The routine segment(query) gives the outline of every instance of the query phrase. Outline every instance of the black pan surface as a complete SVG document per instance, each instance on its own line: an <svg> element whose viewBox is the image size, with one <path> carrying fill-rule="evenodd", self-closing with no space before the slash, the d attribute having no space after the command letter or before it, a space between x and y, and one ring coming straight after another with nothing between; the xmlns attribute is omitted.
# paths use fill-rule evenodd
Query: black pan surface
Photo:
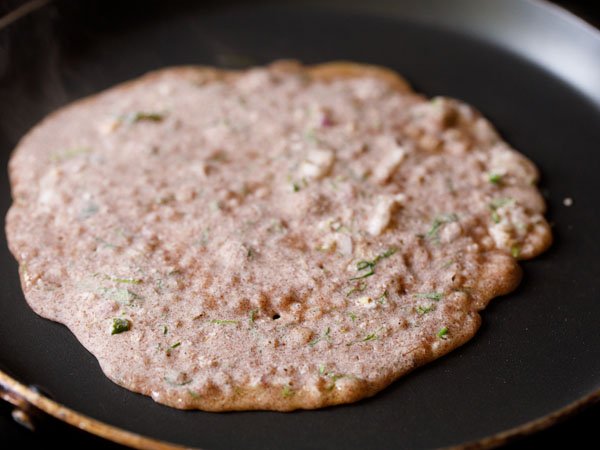
<svg viewBox="0 0 600 450"><path fill-rule="evenodd" d="M169 6L155 2L56 2L0 33L0 161L3 168L18 139L45 114L70 101L163 66L182 64L206 64L237 68L292 57L308 63L344 59L384 65L403 73L416 89L428 95L442 94L460 98L483 111L512 145L535 161L543 173L542 188L548 200L548 219L554 224L555 244L543 256L524 264L524 280L516 292L495 301L483 314L483 326L475 338L457 351L410 374L373 398L351 405L295 413L247 412L220 414L174 410L118 387L104 377L96 361L64 326L39 318L27 306L21 292L16 266L3 237L0 248L0 318L0 368L27 384L38 384L63 404L101 421L154 438L209 449L248 448L427 448L453 445L478 440L542 417L600 390L599 278L598 199L600 187L600 35L542 3L513 0L482 2L474 0L336 2L178 2ZM0 213L3 217L11 201L5 170L0 173ZM565 197L574 199L571 208L563 205Z"/></svg>

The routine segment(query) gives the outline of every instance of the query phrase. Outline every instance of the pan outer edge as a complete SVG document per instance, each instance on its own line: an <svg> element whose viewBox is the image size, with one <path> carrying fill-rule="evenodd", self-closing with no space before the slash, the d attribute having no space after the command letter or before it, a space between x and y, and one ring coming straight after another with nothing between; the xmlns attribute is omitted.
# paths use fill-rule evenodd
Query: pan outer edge
<svg viewBox="0 0 600 450"><path fill-rule="evenodd" d="M39 393L16 380L0 370L0 398L15 405L19 409L32 406L55 418L89 433L117 443L138 449L159 450L178 450L191 448L143 436L97 420L73 410Z"/></svg>
<svg viewBox="0 0 600 450"><path fill-rule="evenodd" d="M162 450L201 449L197 447L188 447L151 438L99 421L67 407L39 393L16 380L0 370L0 398L14 404L19 407L24 402L70 425L92 434L116 443L139 449ZM600 388L588 395L546 415L523 424L477 440L444 448L448 450L484 450L494 448L513 440L545 429L600 401Z"/></svg>
<svg viewBox="0 0 600 450"><path fill-rule="evenodd" d="M116 443L129 446L138 449L162 450L201 449L197 447L187 447L147 437L97 420L76 411L48 398L16 380L0 370L0 398L20 408L30 405L55 418L89 433ZM508 442L543 430L574 415L584 409L600 401L600 388L565 406L546 415L520 425L477 440L444 448L448 450L481 450L495 448ZM594 35L600 38L600 31L592 25L564 8L547 0L525 0L529 3L540 6ZM48 1L42 1L39 7L47 6ZM39 8L35 8L31 11L27 11L23 16L28 15Z"/></svg>

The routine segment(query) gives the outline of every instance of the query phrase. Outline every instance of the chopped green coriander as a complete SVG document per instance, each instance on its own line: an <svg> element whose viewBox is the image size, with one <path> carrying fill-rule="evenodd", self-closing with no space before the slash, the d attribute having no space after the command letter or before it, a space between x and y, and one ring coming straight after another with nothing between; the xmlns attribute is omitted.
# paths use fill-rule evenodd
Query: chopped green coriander
<svg viewBox="0 0 600 450"><path fill-rule="evenodd" d="M372 267L373 263L368 261L359 261L357 264L357 270L363 270L368 267Z"/></svg>
<svg viewBox="0 0 600 450"><path fill-rule="evenodd" d="M428 293L420 293L414 294L415 297L420 298L438 301L442 299L444 294L441 292L430 292Z"/></svg>
<svg viewBox="0 0 600 450"><path fill-rule="evenodd" d="M168 328L165 324L163 327L163 335L166 335L168 332Z"/></svg>
<svg viewBox="0 0 600 450"><path fill-rule="evenodd" d="M514 203L516 201L512 198L508 197L504 197L500 198L497 198L492 200L489 204L489 208L494 211L504 206L510 205Z"/></svg>
<svg viewBox="0 0 600 450"><path fill-rule="evenodd" d="M489 203L488 208L492 211L491 216L492 221L496 224L500 222L501 218L497 211L501 207L514 204L515 200L512 198L505 197L507 198L498 198L494 199Z"/></svg>
<svg viewBox="0 0 600 450"><path fill-rule="evenodd" d="M369 334L364 337L364 338L353 341L346 344L346 346L351 346L358 343L373 341L378 339L377 333L379 330L377 331Z"/></svg>
<svg viewBox="0 0 600 450"><path fill-rule="evenodd" d="M325 366L323 365L319 365L319 370L318 368L319 374L319 375L323 375L325 372Z"/></svg>
<svg viewBox="0 0 600 450"><path fill-rule="evenodd" d="M127 113L119 117L119 122L129 125L142 121L158 122L162 121L166 116L162 113L154 112L135 112Z"/></svg>
<svg viewBox="0 0 600 450"><path fill-rule="evenodd" d="M448 329L448 328L444 326L438 331L437 336L439 338L443 339L447 339Z"/></svg>
<svg viewBox="0 0 600 450"><path fill-rule="evenodd" d="M417 310L416 311L419 315L423 315L430 312L436 308L434 307L436 306L432 305L427 306L419 305L415 308Z"/></svg>
<svg viewBox="0 0 600 450"><path fill-rule="evenodd" d="M367 287L367 283L364 281L360 281L356 283L346 292L346 296L349 296L357 292L361 292L364 291Z"/></svg>
<svg viewBox="0 0 600 450"><path fill-rule="evenodd" d="M293 180L291 176L288 177L288 182L290 183L292 191L294 192L298 192L304 188L308 187L308 182L306 178L304 178L304 177L299 180Z"/></svg>
<svg viewBox="0 0 600 450"><path fill-rule="evenodd" d="M345 375L343 374L336 374L332 372L330 372L326 375L331 378L334 383L338 380L345 377Z"/></svg>
<svg viewBox="0 0 600 450"><path fill-rule="evenodd" d="M374 261L376 263L381 259L387 258L391 256L397 252L397 248L392 247L376 257Z"/></svg>
<svg viewBox="0 0 600 450"><path fill-rule="evenodd" d="M130 330L131 324L131 323L128 319L122 318L114 318L112 324L112 326L111 335L118 334L125 332Z"/></svg>
<svg viewBox="0 0 600 450"><path fill-rule="evenodd" d="M56 152L50 155L50 160L53 162L60 162L74 158L80 155L87 154L91 152L91 148L87 147L76 147L68 149L61 152Z"/></svg>
<svg viewBox="0 0 600 450"><path fill-rule="evenodd" d="M428 240L436 242L439 241L439 231L443 225L449 223L458 221L458 216L454 213L449 213L451 214L446 214L438 216L434 219L430 228L424 236Z"/></svg>
<svg viewBox="0 0 600 450"><path fill-rule="evenodd" d="M89 218L96 214L99 210L99 209L98 205L91 203L87 205L80 211L80 212L78 216L80 219L84 220Z"/></svg>
<svg viewBox="0 0 600 450"><path fill-rule="evenodd" d="M177 342L172 345L166 350L166 355L169 356L170 356L172 351L181 345L181 342Z"/></svg>
<svg viewBox="0 0 600 450"><path fill-rule="evenodd" d="M330 391L335 387L337 380L338 380L345 377L347 375L341 374L336 374L332 372L327 373L327 375L331 380L331 384L325 388L329 391Z"/></svg>
<svg viewBox="0 0 600 450"><path fill-rule="evenodd" d="M110 277L109 275L108 279L111 281L118 283L131 284L140 284L144 281L143 280L138 278L128 278Z"/></svg>
<svg viewBox="0 0 600 450"><path fill-rule="evenodd" d="M388 292L386 289L381 296L376 299L376 301L380 304L385 304L388 298Z"/></svg>
<svg viewBox="0 0 600 450"><path fill-rule="evenodd" d="M375 272L374 272L373 268L368 268L370 269L366 272L350 279L352 281L353 281L369 277L373 275L374 275Z"/></svg>
<svg viewBox="0 0 600 450"><path fill-rule="evenodd" d="M350 281L360 280L371 276L375 274L375 267L379 262L381 260L387 258L391 256L397 252L397 248L391 248L378 255L371 261L367 260L362 260L357 262L356 269L357 271L362 273L354 277L350 278Z"/></svg>
<svg viewBox="0 0 600 450"><path fill-rule="evenodd" d="M189 389L187 389L188 394L192 397L192 398L197 399L201 397L200 394L193 390Z"/></svg>
<svg viewBox="0 0 600 450"><path fill-rule="evenodd" d="M284 398L288 398L294 395L295 393L291 387L287 385L284 385L282 389L282 395Z"/></svg>
<svg viewBox="0 0 600 450"><path fill-rule="evenodd" d="M349 316L353 322L356 321L357 317L354 313L351 312L347 314L349 315Z"/></svg>
<svg viewBox="0 0 600 450"><path fill-rule="evenodd" d="M514 258L518 258L520 256L521 252L521 247L518 245L513 245L511 248L511 254Z"/></svg>
<svg viewBox="0 0 600 450"><path fill-rule="evenodd" d="M249 322L250 324L254 324L256 315L258 313L259 309L257 308L253 309L252 309L249 314Z"/></svg>
<svg viewBox="0 0 600 450"><path fill-rule="evenodd" d="M378 338L376 333L372 333L366 336L366 337L362 339L363 342L367 342L369 341L376 340Z"/></svg>
<svg viewBox="0 0 600 450"><path fill-rule="evenodd" d="M219 325L231 325L236 324L239 322L236 320L224 320L214 319L210 321L212 322L211 323Z"/></svg>
<svg viewBox="0 0 600 450"><path fill-rule="evenodd" d="M267 230L272 233L275 232L280 233L285 232L286 228L284 223L279 219L273 219L271 224Z"/></svg>
<svg viewBox="0 0 600 450"><path fill-rule="evenodd" d="M447 269L452 266L455 262L455 261L451 259L452 260L448 260L441 268L443 269Z"/></svg>
<svg viewBox="0 0 600 450"><path fill-rule="evenodd" d="M363 279L371 276L374 275L374 265L372 262L366 261L359 261L357 264L357 271L362 271L366 269L368 269L367 271L354 277L350 278L350 281L353 281Z"/></svg>
<svg viewBox="0 0 600 450"><path fill-rule="evenodd" d="M495 184L499 184L502 180L502 175L497 173L490 173L488 179L490 183Z"/></svg>
<svg viewBox="0 0 600 450"><path fill-rule="evenodd" d="M329 339L330 331L330 327L327 327L324 333L320 336L316 338L308 344L310 345L308 346L314 347L316 344L325 339L325 340Z"/></svg>

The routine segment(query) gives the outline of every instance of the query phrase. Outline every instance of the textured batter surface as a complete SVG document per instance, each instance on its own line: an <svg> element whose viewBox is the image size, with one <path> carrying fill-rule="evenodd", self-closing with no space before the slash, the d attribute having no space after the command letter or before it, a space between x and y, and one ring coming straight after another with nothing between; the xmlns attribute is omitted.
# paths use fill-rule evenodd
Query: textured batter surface
<svg viewBox="0 0 600 450"><path fill-rule="evenodd" d="M533 257L550 245L551 235L543 215L544 203L536 188L537 170L533 164L502 141L489 123L468 105L445 97L429 100L412 92L402 78L382 68L345 63L306 67L288 61L237 73L190 67L165 69L73 104L51 115L24 137L9 163L14 202L6 219L10 249L19 262L22 285L28 302L39 315L64 323L97 358L107 376L120 385L174 407L212 410L313 408L352 401L374 394L406 372L459 346L473 336L480 322L479 311L494 297L515 289L521 274L516 259Z"/></svg>

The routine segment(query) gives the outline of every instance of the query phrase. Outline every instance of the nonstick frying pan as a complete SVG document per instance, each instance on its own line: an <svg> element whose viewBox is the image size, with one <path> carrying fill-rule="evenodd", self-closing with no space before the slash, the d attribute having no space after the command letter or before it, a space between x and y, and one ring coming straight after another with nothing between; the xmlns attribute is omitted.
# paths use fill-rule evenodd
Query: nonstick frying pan
<svg viewBox="0 0 600 450"><path fill-rule="evenodd" d="M236 68L292 57L308 63L342 59L385 65L403 74L420 93L449 95L473 104L492 120L508 142L535 161L543 173L542 188L549 204L548 218L554 225L555 243L547 253L524 265L524 280L516 292L494 301L483 314L483 325L476 337L457 351L410 374L371 399L340 407L290 413L246 412L220 414L170 409L116 386L102 374L97 363L64 326L37 317L25 303L18 280L17 267L2 237L0 293L0 394L27 409L27 400L67 421L126 444L160 448L156 440L209 449L232 448L429 448L477 443L483 447L495 445L512 436L543 427L565 413L600 397L600 298L597 281L600 277L597 195L600 190L600 33L545 3L525 0L331 1L314 2L168 2L55 1L0 31L0 157L3 168L19 138L47 113L68 102L159 67L181 64L205 64ZM0 175L0 212L3 217L11 201L6 172ZM46 394L41 396L27 387L34 384ZM573 206L564 206L565 198L573 199Z"/></svg>

